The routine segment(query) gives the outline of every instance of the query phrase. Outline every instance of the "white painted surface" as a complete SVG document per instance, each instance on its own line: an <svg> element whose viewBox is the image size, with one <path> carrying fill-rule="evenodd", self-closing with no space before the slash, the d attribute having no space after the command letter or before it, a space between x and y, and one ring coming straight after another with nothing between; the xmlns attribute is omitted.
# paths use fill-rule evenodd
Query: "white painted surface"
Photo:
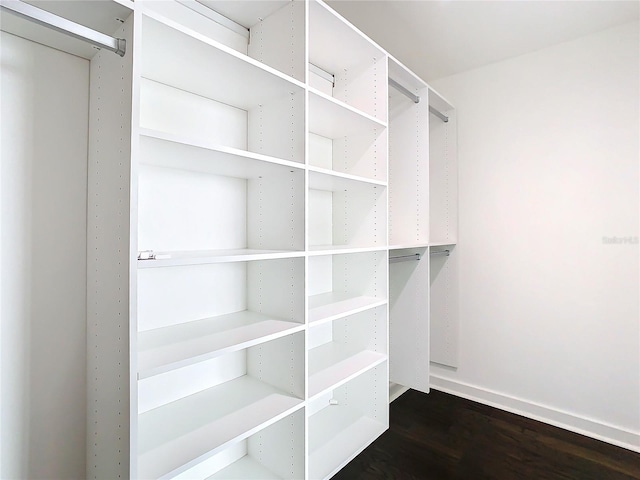
<svg viewBox="0 0 640 480"><path fill-rule="evenodd" d="M2 32L2 98L1 202L2 258L2 346L1 403L2 443L0 478L85 478L85 423L86 353L85 344L86 292L87 128L89 92L89 62Z"/></svg>
<svg viewBox="0 0 640 480"><path fill-rule="evenodd" d="M418 253L422 256L419 261L412 259L389 263L389 302L390 306L389 327L389 366L391 382L428 393L429 389L430 348L429 273L430 268L428 250L424 248L408 250L396 250L390 253L390 258Z"/></svg>
<svg viewBox="0 0 640 480"><path fill-rule="evenodd" d="M632 23L518 58L457 75L433 84L457 106L459 125L460 223L458 251L460 270L460 362L457 372L434 366L431 371L443 381L470 385L477 391L494 393L544 407L538 417L545 419L548 411L565 412L568 426L596 436L593 424L610 425L603 437L640 447L640 348L638 244L604 244L603 237L638 237L639 184L638 180L639 74L638 23ZM582 427L571 419L584 419ZM525 406L524 415L535 415Z"/></svg>
<svg viewBox="0 0 640 480"><path fill-rule="evenodd" d="M327 0L330 5L421 77L429 81L528 53L637 19L640 11L638 1L539 1L535 0L515 1L425 1L405 0L383 1L361 0Z"/></svg>

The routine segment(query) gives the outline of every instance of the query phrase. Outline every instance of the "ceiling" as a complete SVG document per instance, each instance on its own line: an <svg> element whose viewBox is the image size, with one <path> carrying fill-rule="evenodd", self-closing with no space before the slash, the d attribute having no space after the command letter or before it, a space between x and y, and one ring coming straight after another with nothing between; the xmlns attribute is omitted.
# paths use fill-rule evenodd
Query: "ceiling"
<svg viewBox="0 0 640 480"><path fill-rule="evenodd" d="M537 50L614 26L638 20L640 15L640 1L590 1L569 0L555 1L533 0L477 0L473 1L453 0L327 0L328 4L399 60L425 80L430 81Z"/></svg>

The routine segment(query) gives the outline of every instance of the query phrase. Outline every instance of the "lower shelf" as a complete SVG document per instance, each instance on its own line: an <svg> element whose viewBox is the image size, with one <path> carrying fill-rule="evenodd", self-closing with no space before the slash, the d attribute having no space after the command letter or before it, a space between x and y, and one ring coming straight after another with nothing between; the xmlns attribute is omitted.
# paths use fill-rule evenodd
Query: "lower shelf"
<svg viewBox="0 0 640 480"><path fill-rule="evenodd" d="M207 480L281 480L281 478L269 470L257 461L245 454L241 459L237 461L213 475L207 478Z"/></svg>
<svg viewBox="0 0 640 480"><path fill-rule="evenodd" d="M142 379L208 359L235 350L247 348L260 342L268 341L304 329L304 325L278 319L250 311L243 311L142 332L138 336L138 378Z"/></svg>
<svg viewBox="0 0 640 480"><path fill-rule="evenodd" d="M368 296L359 296L343 294L335 292L309 296L309 323L314 323L324 321L330 321L350 315L385 304L386 300Z"/></svg>
<svg viewBox="0 0 640 480"><path fill-rule="evenodd" d="M363 351L353 351L338 343L332 342L309 351L309 397L314 397L329 389L336 388L356 376L378 365L386 360L386 355L376 352L367 350Z"/></svg>
<svg viewBox="0 0 640 480"><path fill-rule="evenodd" d="M165 478L176 475L194 466L219 452L228 442L243 440L260 429L272 424L301 407L303 401L248 376L244 376L154 409L139 415L138 463L139 467L138 476L142 478Z"/></svg>
<svg viewBox="0 0 640 480"><path fill-rule="evenodd" d="M371 418L364 416L359 412L346 406L336 405L330 405L314 415L309 420L310 440L310 445L309 468L309 478L313 480L329 478L356 456L386 430L386 425Z"/></svg>

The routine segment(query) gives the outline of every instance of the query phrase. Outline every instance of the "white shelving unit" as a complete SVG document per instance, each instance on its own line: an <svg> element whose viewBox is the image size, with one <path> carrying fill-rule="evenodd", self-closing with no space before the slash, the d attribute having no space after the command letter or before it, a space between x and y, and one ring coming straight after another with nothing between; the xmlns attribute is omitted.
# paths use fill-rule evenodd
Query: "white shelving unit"
<svg viewBox="0 0 640 480"><path fill-rule="evenodd" d="M432 361L456 367L457 337L457 272L454 252L457 234L457 195L456 128L455 111L452 106L425 83L395 59L389 61L389 204L390 266L390 391L393 399L410 387L425 392L429 392L429 366Z"/></svg>
<svg viewBox="0 0 640 480"><path fill-rule="evenodd" d="M341 176L315 172L311 171L309 175L308 214L309 231L308 236L309 250L320 250L348 248L385 247L387 242L386 193L386 185L376 182L355 180Z"/></svg>
<svg viewBox="0 0 640 480"><path fill-rule="evenodd" d="M388 413L387 366L385 362L356 377L335 389L324 394L309 402L308 406L309 416L309 478L318 479L330 478L388 428Z"/></svg>
<svg viewBox="0 0 640 480"><path fill-rule="evenodd" d="M457 128L456 111L446 100L433 90L429 89L428 98L430 107L434 108L447 117L446 122L432 116L429 126L429 190L430 194L429 207L430 230L429 241L430 245L451 245L457 243L457 231L458 227L457 212L458 185L457 168Z"/></svg>
<svg viewBox="0 0 640 480"><path fill-rule="evenodd" d="M116 0L96 5L95 16L75 15L73 19L127 40L125 57L92 49L22 21L6 23L13 33L90 59L90 82L87 265L88 449L87 478L328 479L388 428L389 380L427 392L429 354L456 347L429 334L429 316L454 326L456 315L456 209L455 110L422 81L320 0L232 1L202 0L140 1ZM421 99L418 104L387 83L390 78ZM432 118L429 106L449 116L446 124ZM449 256L428 255L449 249Z"/></svg>
<svg viewBox="0 0 640 480"><path fill-rule="evenodd" d="M386 361L387 348L386 331L386 305L378 307L328 322L318 323L308 330L309 397L313 398L348 381L358 375Z"/></svg>
<svg viewBox="0 0 640 480"><path fill-rule="evenodd" d="M457 212L458 183L457 172L456 112L452 105L436 92L429 89L429 105L446 116L446 122L432 116L429 129L430 147L429 157L430 201L429 213L430 225L430 297L429 309L431 322L430 352L430 361L454 368L458 366L458 261L456 248L458 223Z"/></svg>
<svg viewBox="0 0 640 480"><path fill-rule="evenodd" d="M308 322L310 326L332 321L386 304L387 300L387 251L374 251L370 252L312 256L308 260L308 309Z"/></svg>

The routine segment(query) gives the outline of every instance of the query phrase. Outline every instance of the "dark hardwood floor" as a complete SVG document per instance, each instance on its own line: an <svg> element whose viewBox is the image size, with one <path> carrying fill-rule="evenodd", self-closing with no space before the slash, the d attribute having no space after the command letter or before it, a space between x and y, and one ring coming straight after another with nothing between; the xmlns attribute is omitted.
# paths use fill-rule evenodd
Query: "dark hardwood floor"
<svg viewBox="0 0 640 480"><path fill-rule="evenodd" d="M390 429L335 476L334 480L414 479L427 480L453 479L476 480L486 479L525 480L569 479L584 480L623 480L640 479L640 454L542 423L450 395L432 390L429 395L410 390L390 405Z"/></svg>

